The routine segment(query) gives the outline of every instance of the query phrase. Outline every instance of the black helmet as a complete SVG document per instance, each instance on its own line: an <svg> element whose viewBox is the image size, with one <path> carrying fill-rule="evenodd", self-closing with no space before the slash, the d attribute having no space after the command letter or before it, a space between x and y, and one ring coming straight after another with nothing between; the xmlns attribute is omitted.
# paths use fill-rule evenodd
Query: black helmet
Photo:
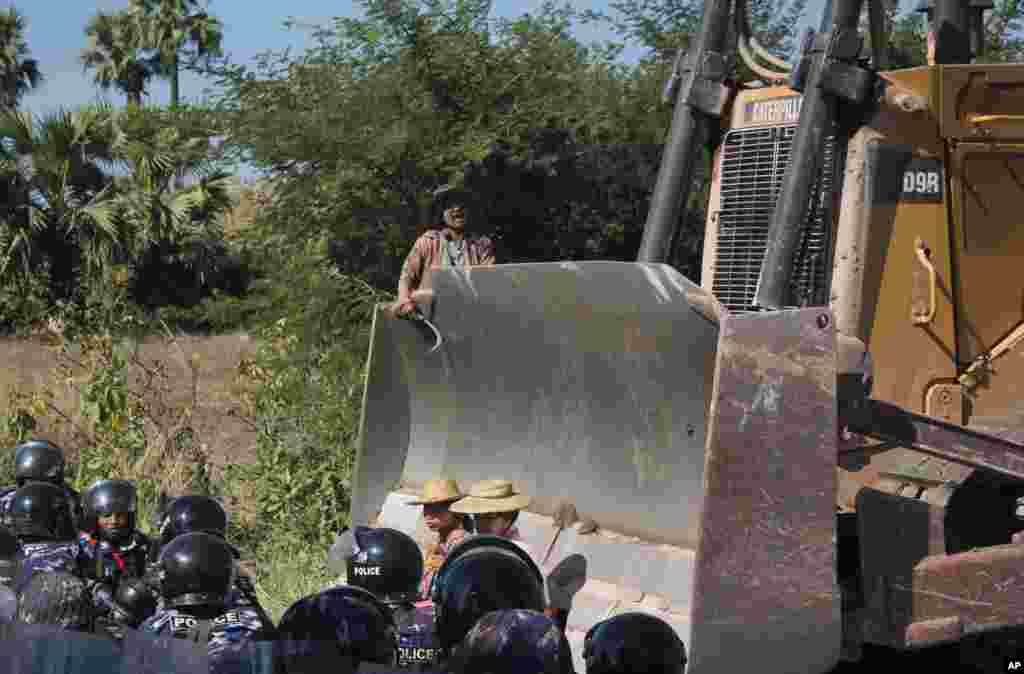
<svg viewBox="0 0 1024 674"><path fill-rule="evenodd" d="M159 560L159 573L161 593L167 607L207 605L223 605L234 581L235 560L230 547L222 538L202 532L182 534L168 543L161 552Z"/></svg>
<svg viewBox="0 0 1024 674"><path fill-rule="evenodd" d="M35 573L18 596L16 619L20 623L56 625L66 629L85 631L92 629L93 617L92 605L85 581L67 572L50 571Z"/></svg>
<svg viewBox="0 0 1024 674"><path fill-rule="evenodd" d="M483 672L490 674L557 674L572 671L570 647L564 634L552 620L540 612L521 609L493 611L485 615L474 625L450 660L449 667L452 674L477 674Z"/></svg>
<svg viewBox="0 0 1024 674"><path fill-rule="evenodd" d="M41 440L31 440L18 445L15 451L15 476L16 484L20 487L31 481L51 482L57 484L62 483L64 479L65 461L63 451L55 445L49 442Z"/></svg>
<svg viewBox="0 0 1024 674"><path fill-rule="evenodd" d="M387 603L397 603L416 600L419 583L423 574L424 564L423 555L415 541L403 532L388 528L374 528L359 526L354 531L356 550L347 560L347 577L350 585L363 588Z"/></svg>
<svg viewBox="0 0 1024 674"><path fill-rule="evenodd" d="M137 506L136 488L131 482L123 480L100 480L93 484L85 493L82 500L82 513L81 528L106 540L119 543L128 540L135 528L135 518ZM104 529L99 526L98 519L113 513L128 513L128 523L124 528Z"/></svg>
<svg viewBox="0 0 1024 674"><path fill-rule="evenodd" d="M202 495L185 495L173 499L168 505L161 524L161 542L165 544L179 535L196 532L202 532L225 538L228 521L226 511L216 499Z"/></svg>
<svg viewBox="0 0 1024 674"><path fill-rule="evenodd" d="M157 600L150 588L142 579L128 577L120 581L114 596L115 604L113 611L122 622L134 628L154 613L157 607Z"/></svg>
<svg viewBox="0 0 1024 674"><path fill-rule="evenodd" d="M645 613L631 612L617 615L594 625L586 634L583 655L586 662L586 674L627 674L631 672L648 672L652 674L683 674L687 660L685 645L673 628L658 617Z"/></svg>
<svg viewBox="0 0 1024 674"><path fill-rule="evenodd" d="M443 648L450 649L461 641L480 618L491 611L507 609L526 609L543 612L545 602L543 575L527 554L512 541L494 536L476 536L457 545L442 564L435 577L432 594L435 611L435 625L437 634Z"/></svg>
<svg viewBox="0 0 1024 674"><path fill-rule="evenodd" d="M9 506L9 516L13 533L19 537L35 537L56 540L63 540L73 538L75 534L71 507L64 489L53 484L42 482L31 482L17 489Z"/></svg>
<svg viewBox="0 0 1024 674"><path fill-rule="evenodd" d="M347 664L354 672L363 661L393 666L397 659L398 638L395 621L387 607L369 592L361 588L350 586L338 586L300 599L287 609L279 622L276 639L279 657L288 672L344 671Z"/></svg>

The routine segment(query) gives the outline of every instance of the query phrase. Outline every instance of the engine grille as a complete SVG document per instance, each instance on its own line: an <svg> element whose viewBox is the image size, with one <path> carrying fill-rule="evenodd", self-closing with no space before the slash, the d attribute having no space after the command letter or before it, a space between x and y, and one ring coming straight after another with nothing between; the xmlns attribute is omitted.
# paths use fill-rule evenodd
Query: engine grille
<svg viewBox="0 0 1024 674"><path fill-rule="evenodd" d="M720 179L721 199L718 217L718 239L714 270L713 293L723 305L734 311L751 311L762 262L765 254L769 225L788 162L796 125L730 131L723 140ZM812 186L809 212L802 231L791 282L791 301L797 306L820 306L827 305L831 276L834 198L833 194L837 167L835 137L827 138L822 170Z"/></svg>

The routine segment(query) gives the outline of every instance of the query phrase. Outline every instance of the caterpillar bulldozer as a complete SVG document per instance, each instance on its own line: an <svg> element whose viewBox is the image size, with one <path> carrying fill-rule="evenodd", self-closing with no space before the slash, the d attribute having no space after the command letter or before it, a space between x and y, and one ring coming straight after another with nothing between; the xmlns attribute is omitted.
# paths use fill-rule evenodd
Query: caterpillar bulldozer
<svg viewBox="0 0 1024 674"><path fill-rule="evenodd" d="M418 509L405 504L426 479L455 478L464 489L477 479L508 478L534 499L517 524L548 572L573 559L580 574L566 629L579 671L585 630L605 617L631 610L652 612L676 627L689 650L688 672L825 672L881 654L935 653L983 668L1014 653L1024 619L1024 546L1013 539L1024 527L1016 508L1024 492L1024 415L1018 401L1024 381L1024 210L1016 210L1024 195L1024 65L978 63L987 0L936 0L927 7L935 56L930 66L888 70L882 5L867 3L870 55L863 47L861 0L829 0L819 31L809 34L793 66L764 51L750 30L744 0L708 0L698 38L680 58L666 97L676 105L637 262L575 261L434 270L418 300L423 320L400 320L383 304L375 312L352 494L352 523L396 527L423 539ZM702 148L714 154L701 279L694 283L667 263ZM760 76L760 83L729 81L737 53Z"/></svg>

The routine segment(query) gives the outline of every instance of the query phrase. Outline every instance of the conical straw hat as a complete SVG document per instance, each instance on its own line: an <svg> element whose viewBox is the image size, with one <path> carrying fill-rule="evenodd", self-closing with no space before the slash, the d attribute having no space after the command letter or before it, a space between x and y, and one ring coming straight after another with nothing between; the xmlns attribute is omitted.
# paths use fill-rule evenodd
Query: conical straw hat
<svg viewBox="0 0 1024 674"><path fill-rule="evenodd" d="M408 505L414 505L437 504L453 502L463 498L464 494L460 491L455 480L447 479L428 480L424 485L421 496L415 500L408 503Z"/></svg>
<svg viewBox="0 0 1024 674"><path fill-rule="evenodd" d="M517 511L526 507L530 502L530 497L519 493L515 491L511 481L505 480L485 480L476 483L471 487L466 497L453 504L450 511L462 514L481 514Z"/></svg>

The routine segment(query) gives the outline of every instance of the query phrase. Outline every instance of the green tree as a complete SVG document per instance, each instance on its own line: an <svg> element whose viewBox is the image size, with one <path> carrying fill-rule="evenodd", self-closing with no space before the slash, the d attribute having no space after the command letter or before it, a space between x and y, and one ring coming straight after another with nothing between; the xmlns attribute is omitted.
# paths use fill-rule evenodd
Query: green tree
<svg viewBox="0 0 1024 674"><path fill-rule="evenodd" d="M985 13L985 52L978 61L982 63L1010 63L1024 61L1024 4L1019 0L995 0L995 8ZM892 67L914 67L927 65L927 35L929 27L926 13L916 11L917 4L913 4L903 13L894 17L891 38L893 60Z"/></svg>
<svg viewBox="0 0 1024 674"><path fill-rule="evenodd" d="M140 108L127 110L120 117L121 136L113 150L122 175L114 179L116 194L114 208L118 222L132 229L124 244L130 255L134 297L140 302L151 305L197 301L203 287L211 286L226 255L223 239L223 214L231 208L227 174L210 159L210 138L218 132L203 121L203 110L176 108L168 110ZM172 191L172 182L187 172L198 176L190 187Z"/></svg>
<svg viewBox="0 0 1024 674"><path fill-rule="evenodd" d="M587 11L580 13L584 22L598 22L609 26L622 38L648 49L647 58L656 62L672 62L678 50L687 48L700 29L704 3L697 0L615 0L608 4L613 13ZM806 0L749 0L747 4L751 27L759 42L772 53L781 58L790 58L798 47L796 29L806 10ZM750 79L751 73L741 69L741 79Z"/></svg>
<svg viewBox="0 0 1024 674"><path fill-rule="evenodd" d="M135 298L149 304L193 300L215 286L227 256L221 229L223 213L230 207L225 176L209 158L211 131L203 113L186 107L167 110L131 106L119 113L106 106L92 106L38 118L11 110L0 114L0 187L7 197L0 209L0 281L7 287L23 287L34 277L47 280L46 301L84 310L92 303L103 304L116 285L132 288ZM200 176L188 189L172 191L169 183L187 171ZM164 285L165 295L153 294Z"/></svg>
<svg viewBox="0 0 1024 674"><path fill-rule="evenodd" d="M110 109L101 106L53 113L38 119L31 114L10 110L0 111L0 178L8 197L0 224L0 276L8 280L14 275L48 274L55 299L72 297L78 289L78 280L103 271L119 246L119 232L111 206L110 182L102 168L112 160L111 150L116 134Z"/></svg>
<svg viewBox="0 0 1024 674"><path fill-rule="evenodd" d="M180 105L180 87L179 80L181 69L208 66L210 59L222 54L223 25L220 20L206 11L197 0L130 0L128 11L136 21L140 46L155 53L162 66L162 72L170 81L172 106Z"/></svg>
<svg viewBox="0 0 1024 674"><path fill-rule="evenodd" d="M138 24L127 11L108 13L100 11L91 17L85 29L87 47L81 51L80 60L85 71L93 70L94 82L106 90L113 86L124 94L130 104L141 105L143 95L147 94L147 84L155 76L160 75L160 63L158 59L145 57L142 53Z"/></svg>
<svg viewBox="0 0 1024 674"><path fill-rule="evenodd" d="M24 34L27 27L27 19L13 7L0 11L0 106L10 109L16 108L24 95L31 89L38 87L44 79L37 60L28 57L30 53Z"/></svg>

